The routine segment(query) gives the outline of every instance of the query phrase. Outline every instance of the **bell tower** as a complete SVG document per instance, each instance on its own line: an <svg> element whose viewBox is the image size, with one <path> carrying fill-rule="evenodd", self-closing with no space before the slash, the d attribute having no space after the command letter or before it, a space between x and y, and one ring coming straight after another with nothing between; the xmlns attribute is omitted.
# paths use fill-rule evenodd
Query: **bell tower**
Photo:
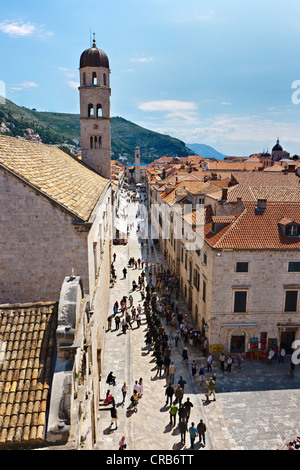
<svg viewBox="0 0 300 470"><path fill-rule="evenodd" d="M139 147L136 147L135 150L135 164L134 175L135 183L139 183L141 182L141 178L140 161L140 151Z"/></svg>
<svg viewBox="0 0 300 470"><path fill-rule="evenodd" d="M79 88L80 100L80 113L81 145L82 161L105 178L111 179L111 130L110 107L110 97L111 93L110 84L110 73L108 57L103 51L97 48L95 38L94 38L92 47L84 51L81 56L79 69L80 75L80 84Z"/></svg>

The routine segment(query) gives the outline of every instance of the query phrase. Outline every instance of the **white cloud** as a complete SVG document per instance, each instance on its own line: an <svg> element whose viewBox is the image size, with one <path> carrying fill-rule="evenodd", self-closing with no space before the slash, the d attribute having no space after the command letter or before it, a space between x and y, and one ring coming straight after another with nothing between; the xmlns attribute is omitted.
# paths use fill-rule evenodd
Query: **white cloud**
<svg viewBox="0 0 300 470"><path fill-rule="evenodd" d="M145 63L150 62L154 60L154 57L142 57L138 58L131 58L130 61L132 62Z"/></svg>
<svg viewBox="0 0 300 470"><path fill-rule="evenodd" d="M206 13L198 15L196 18L200 21L208 21L213 19L215 15L215 12L212 10L207 11Z"/></svg>
<svg viewBox="0 0 300 470"><path fill-rule="evenodd" d="M197 108L196 104L192 102L187 102L175 100L159 100L155 101L146 102L142 103L138 106L140 110L148 112L159 111L175 112L190 111L195 111Z"/></svg>
<svg viewBox="0 0 300 470"><path fill-rule="evenodd" d="M26 89L35 88L39 86L34 82L32 81L26 81L20 84L15 84L9 88L9 91L15 92L13 91L22 91Z"/></svg>
<svg viewBox="0 0 300 470"><path fill-rule="evenodd" d="M71 88L78 89L78 88L80 85L78 82L74 81L67 81L67 83Z"/></svg>
<svg viewBox="0 0 300 470"><path fill-rule="evenodd" d="M15 38L17 38L39 34L42 34L48 36L52 35L53 33L49 31L45 31L43 25L34 24L29 21L28 22L3 20L0 24L0 30L3 33Z"/></svg>
<svg viewBox="0 0 300 470"><path fill-rule="evenodd" d="M10 22L6 20L0 23L0 30L4 33L16 38L31 35L36 32L37 28L35 25L29 22L25 23L15 22L14 21Z"/></svg>

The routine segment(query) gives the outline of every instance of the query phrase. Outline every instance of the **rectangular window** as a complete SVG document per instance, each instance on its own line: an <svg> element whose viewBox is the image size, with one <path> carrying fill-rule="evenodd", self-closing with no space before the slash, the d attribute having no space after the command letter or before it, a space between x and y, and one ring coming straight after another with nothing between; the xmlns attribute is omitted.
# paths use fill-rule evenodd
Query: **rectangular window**
<svg viewBox="0 0 300 470"><path fill-rule="evenodd" d="M203 265L205 265L206 267L207 263L207 255L205 252L203 255Z"/></svg>
<svg viewBox="0 0 300 470"><path fill-rule="evenodd" d="M185 268L187 271L187 253L185 253Z"/></svg>
<svg viewBox="0 0 300 470"><path fill-rule="evenodd" d="M298 291L296 290L292 290L290 291L286 291L285 296L285 307L284 311L287 312L295 312L297 311L297 307Z"/></svg>
<svg viewBox="0 0 300 470"><path fill-rule="evenodd" d="M248 262L237 262L236 265L236 272L248 272Z"/></svg>
<svg viewBox="0 0 300 470"><path fill-rule="evenodd" d="M288 267L288 272L300 272L300 262L289 262Z"/></svg>
<svg viewBox="0 0 300 470"><path fill-rule="evenodd" d="M203 287L202 292L202 299L205 304L206 300L206 283L204 280L202 286Z"/></svg>
<svg viewBox="0 0 300 470"><path fill-rule="evenodd" d="M244 313L246 312L247 296L247 291L235 291L234 296L234 312L237 313Z"/></svg>

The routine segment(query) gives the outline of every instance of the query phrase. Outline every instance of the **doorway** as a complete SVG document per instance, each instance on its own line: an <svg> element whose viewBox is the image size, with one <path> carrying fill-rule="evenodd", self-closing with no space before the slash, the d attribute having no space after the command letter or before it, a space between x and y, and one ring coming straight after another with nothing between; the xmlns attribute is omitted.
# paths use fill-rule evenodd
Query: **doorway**
<svg viewBox="0 0 300 470"><path fill-rule="evenodd" d="M285 331L281 333L280 344L280 348L284 348L287 355L288 354L292 354L293 352L293 350L292 345L295 339L295 331Z"/></svg>
<svg viewBox="0 0 300 470"><path fill-rule="evenodd" d="M241 333L239 334L232 334L231 337L230 352L233 353L244 352L245 350L245 334Z"/></svg>

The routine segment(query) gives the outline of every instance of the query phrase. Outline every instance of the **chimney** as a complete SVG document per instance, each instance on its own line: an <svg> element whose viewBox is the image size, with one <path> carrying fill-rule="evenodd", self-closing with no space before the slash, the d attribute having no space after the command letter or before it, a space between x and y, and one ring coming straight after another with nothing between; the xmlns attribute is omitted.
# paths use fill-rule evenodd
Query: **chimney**
<svg viewBox="0 0 300 470"><path fill-rule="evenodd" d="M228 189L229 188L222 188L222 201L227 201Z"/></svg>
<svg viewBox="0 0 300 470"><path fill-rule="evenodd" d="M257 205L256 209L259 210L263 211L266 210L266 206L267 200L265 199L258 199L257 201Z"/></svg>

